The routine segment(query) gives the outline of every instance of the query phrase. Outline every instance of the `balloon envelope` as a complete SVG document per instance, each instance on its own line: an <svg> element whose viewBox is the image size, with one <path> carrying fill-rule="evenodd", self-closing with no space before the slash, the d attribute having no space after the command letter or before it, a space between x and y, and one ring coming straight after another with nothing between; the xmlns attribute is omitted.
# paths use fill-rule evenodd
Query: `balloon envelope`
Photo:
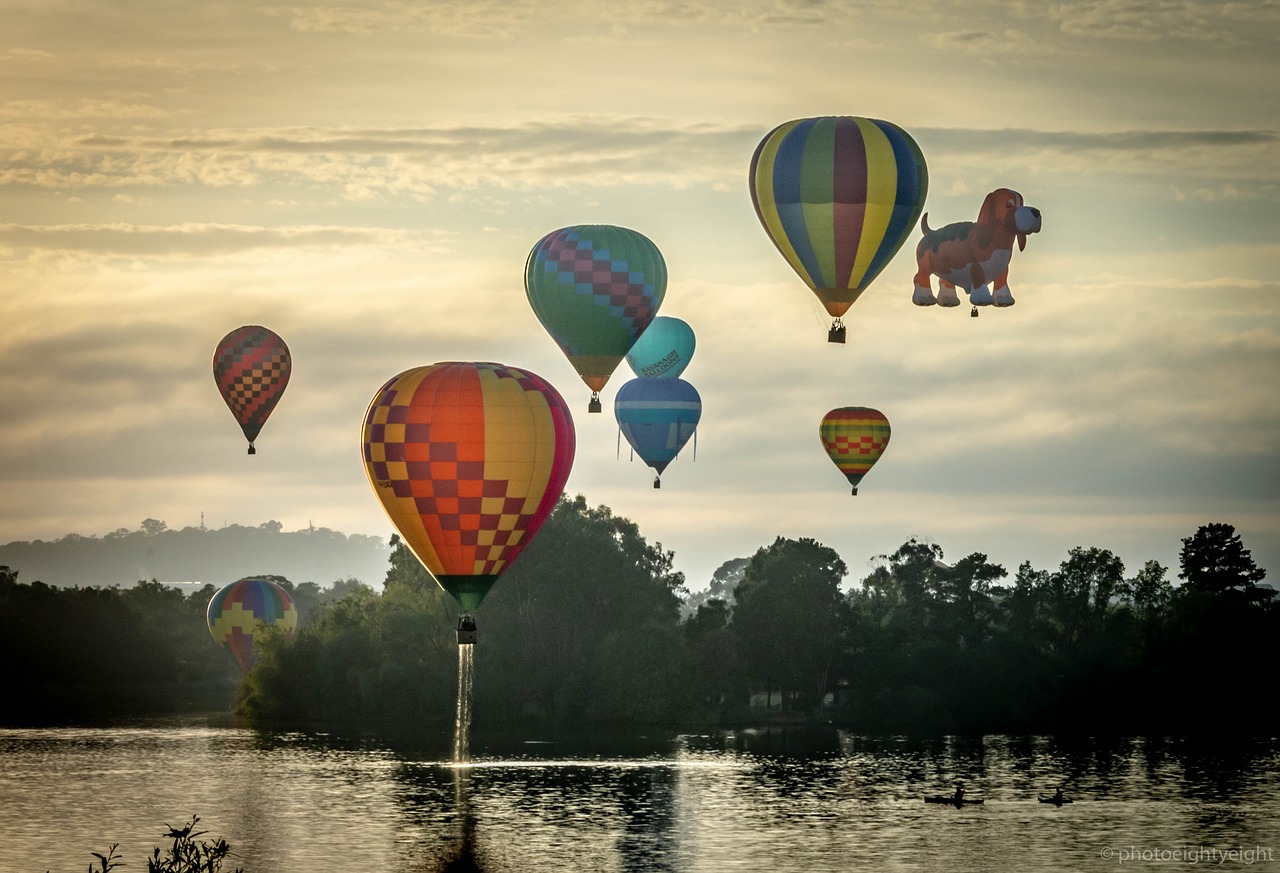
<svg viewBox="0 0 1280 873"><path fill-rule="evenodd" d="M254 637L266 627L279 628L286 637L291 637L298 623L298 614L291 596L288 591L275 582L266 579L246 578L226 585L214 594L207 607L207 624L215 640L229 651L242 670L247 671L255 662Z"/></svg>
<svg viewBox="0 0 1280 873"><path fill-rule="evenodd" d="M823 417L819 429L820 440L830 459L847 478L853 489L852 493L856 495L859 482L882 455L890 439L890 425L886 417L877 410L865 407L846 407L831 410Z"/></svg>
<svg viewBox="0 0 1280 873"><path fill-rule="evenodd" d="M657 316L636 341L626 356L627 363L637 377L656 378L675 378L680 376L690 361L696 346L696 340L691 327L681 319L667 316Z"/></svg>
<svg viewBox="0 0 1280 873"><path fill-rule="evenodd" d="M476 609L500 575L526 547L556 505L572 466L575 448L574 422L562 398L549 383L527 370L495 363L447 362L409 369L387 382L375 395L366 413L362 434L363 463L372 488L404 541L446 592L468 613Z"/></svg>
<svg viewBox="0 0 1280 873"><path fill-rule="evenodd" d="M265 327L250 325L231 331L217 345L213 359L213 374L220 393L240 426L249 444L248 454L255 454L254 441L283 394L291 375L291 357L288 347L278 335Z"/></svg>
<svg viewBox="0 0 1280 873"><path fill-rule="evenodd" d="M665 294L667 279L666 263L656 246L645 236L631 229L607 225L581 225L563 228L546 235L531 249L526 266L525 289L532 309L592 392L601 391L620 361L653 320Z"/></svg>
<svg viewBox="0 0 1280 873"><path fill-rule="evenodd" d="M698 393L691 384L679 378L661 379L637 378L624 383L619 389L614 401L615 417L627 441L646 464L660 475L692 436L700 419L702 404Z"/></svg>
<svg viewBox="0 0 1280 873"><path fill-rule="evenodd" d="M761 140L750 163L750 191L759 220L785 259L816 295L834 319L843 315L895 255L918 221L927 192L927 168L921 149L905 131L888 121L844 116L792 120L777 127Z"/></svg>

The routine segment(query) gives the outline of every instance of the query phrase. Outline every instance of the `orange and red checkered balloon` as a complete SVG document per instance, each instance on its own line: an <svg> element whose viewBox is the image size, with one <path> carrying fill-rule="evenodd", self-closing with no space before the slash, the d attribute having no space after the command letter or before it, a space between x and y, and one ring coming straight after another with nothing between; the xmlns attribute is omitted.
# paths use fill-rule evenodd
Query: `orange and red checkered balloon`
<svg viewBox="0 0 1280 873"><path fill-rule="evenodd" d="M832 461L848 480L852 487L852 493L856 496L859 482L881 456L890 439L890 425L886 417L877 410L865 407L845 407L831 410L822 419L819 429L819 435L824 449Z"/></svg>
<svg viewBox="0 0 1280 873"><path fill-rule="evenodd" d="M278 335L265 327L250 325L231 331L218 344L213 357L213 373L218 388L249 443L248 454L255 454L254 441L285 390L291 373L291 357L288 347Z"/></svg>
<svg viewBox="0 0 1280 873"><path fill-rule="evenodd" d="M562 397L548 382L527 370L495 363L449 362L414 368L391 379L375 395L366 413L362 434L363 461L371 486L405 543L465 612L474 611L499 577L528 544L554 508L562 492L575 456L575 434L572 418Z"/></svg>

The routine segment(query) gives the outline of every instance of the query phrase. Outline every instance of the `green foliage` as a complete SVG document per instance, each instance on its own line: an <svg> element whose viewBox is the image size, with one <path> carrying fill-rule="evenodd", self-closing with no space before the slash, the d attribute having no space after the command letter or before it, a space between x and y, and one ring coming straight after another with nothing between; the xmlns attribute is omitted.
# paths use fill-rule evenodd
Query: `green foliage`
<svg viewBox="0 0 1280 873"><path fill-rule="evenodd" d="M17 574L11 571L0 575L0 642L0 657L9 669L5 718L31 723L119 714L169 712L193 707L220 708L230 699L237 671L209 634L204 615L208 593L184 597L180 591L150 581L132 589L56 588L37 582L28 585L17 583Z"/></svg>
<svg viewBox="0 0 1280 873"><path fill-rule="evenodd" d="M1205 721L1184 705L1188 690L1216 700L1249 700L1280 627L1280 607L1230 525L1208 525L1184 540L1182 587L1154 560L1128 578L1122 561L1106 549L1078 547L1052 572L1023 563L1013 576L978 552L947 565L940 546L913 538L877 563L852 591L841 588L847 567L834 551L810 539L784 539L720 566L712 592L688 598L671 553L645 540L634 523L580 497L561 500L543 528L492 592L479 614L475 723L579 728L610 724L687 725L712 721L739 723L763 717L747 704L752 692L776 692L794 714L830 719L859 729L1030 732L1200 731ZM240 684L238 710L260 725L347 724L391 732L452 724L457 683L456 606L396 537L381 593L349 579L328 590L283 581L310 615L291 641L266 631L257 663ZM143 687L169 691L218 676L226 695L240 675L208 636L203 615L212 587L188 598L153 581L130 589L62 589L17 583L17 572L0 565L0 650L16 677L8 692L17 713L66 716L65 700L96 715L105 699L127 712L145 711L128 692ZM1238 730L1265 729L1263 707L1242 705L1220 722Z"/></svg>
<svg viewBox="0 0 1280 873"><path fill-rule="evenodd" d="M607 506L590 507L581 496L561 500L537 536L492 591L478 616L481 637L477 652L477 717L510 723L530 720L555 725L577 725L629 719L659 720L676 709L674 701L686 694L680 667L682 636L677 633L684 576L672 570L673 554L646 542L633 522L613 515ZM669 658L673 667L654 668L661 657Z"/></svg>
<svg viewBox="0 0 1280 873"><path fill-rule="evenodd" d="M790 540L779 537L770 547L759 549L749 562L736 589L732 628L747 676L766 691L783 691L784 709L793 702L809 709L819 704L835 679L834 670L844 635L846 606L838 588L847 570L837 553L811 539Z"/></svg>
<svg viewBox="0 0 1280 873"><path fill-rule="evenodd" d="M1185 579L1189 587L1202 591L1220 594L1231 592L1238 596L1254 599L1268 599L1275 596L1275 591L1259 591L1255 585L1266 577L1266 571L1256 566L1249 551L1243 545L1233 526L1219 523L1201 526L1192 537L1183 538L1180 554L1181 571L1179 577Z"/></svg>
<svg viewBox="0 0 1280 873"><path fill-rule="evenodd" d="M179 829L166 825L167 831L166 836L171 842L162 857L160 847L156 847L147 861L147 873L219 873L223 863L231 854L231 849L225 839L201 840L206 832L195 830L200 817L192 816L191 821ZM89 873L106 873L118 867L126 866L117 853L118 844L112 844L105 854L94 852L90 853L97 859L97 866L91 864L88 869ZM237 867L234 873L243 873L242 869Z"/></svg>
<svg viewBox="0 0 1280 873"><path fill-rule="evenodd" d="M318 620L298 630L292 640L269 636L259 648L259 657L243 684L238 710L257 723L354 723L371 726L419 725L445 720L451 713L455 648L447 596L437 588L389 584L383 595L363 586L350 589L346 597L325 610Z"/></svg>

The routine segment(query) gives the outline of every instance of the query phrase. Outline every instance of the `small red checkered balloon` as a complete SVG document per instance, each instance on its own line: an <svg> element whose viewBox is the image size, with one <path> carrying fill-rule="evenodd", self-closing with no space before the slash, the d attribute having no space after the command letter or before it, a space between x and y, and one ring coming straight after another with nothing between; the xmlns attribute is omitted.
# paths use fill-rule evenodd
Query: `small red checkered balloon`
<svg viewBox="0 0 1280 873"><path fill-rule="evenodd" d="M866 407L844 407L831 410L825 415L820 423L819 434L822 445L831 460L846 477L852 487L852 494L857 495L859 482L881 456L890 439L890 425L888 420L880 411Z"/></svg>
<svg viewBox="0 0 1280 873"><path fill-rule="evenodd" d="M446 362L410 369L389 380L375 394L367 410L361 436L365 470L375 494L403 540L442 587L467 613L476 610L494 583L529 543L559 501L575 454L575 432L570 412L556 389L539 376L517 367L485 362Z"/></svg>
<svg viewBox="0 0 1280 873"><path fill-rule="evenodd" d="M213 359L213 372L217 387L248 441L248 454L255 454L254 441L283 394L291 374L291 357L287 345L278 335L265 327L250 325L234 329L218 343Z"/></svg>

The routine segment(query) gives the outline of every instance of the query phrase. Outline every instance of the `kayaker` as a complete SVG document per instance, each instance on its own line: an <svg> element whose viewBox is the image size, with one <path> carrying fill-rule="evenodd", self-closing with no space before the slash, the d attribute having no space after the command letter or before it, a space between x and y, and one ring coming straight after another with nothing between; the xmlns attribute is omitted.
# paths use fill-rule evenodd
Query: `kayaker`
<svg viewBox="0 0 1280 873"><path fill-rule="evenodd" d="M962 783L958 783L955 788L955 792L953 796L953 802L958 805L963 803L965 791Z"/></svg>

